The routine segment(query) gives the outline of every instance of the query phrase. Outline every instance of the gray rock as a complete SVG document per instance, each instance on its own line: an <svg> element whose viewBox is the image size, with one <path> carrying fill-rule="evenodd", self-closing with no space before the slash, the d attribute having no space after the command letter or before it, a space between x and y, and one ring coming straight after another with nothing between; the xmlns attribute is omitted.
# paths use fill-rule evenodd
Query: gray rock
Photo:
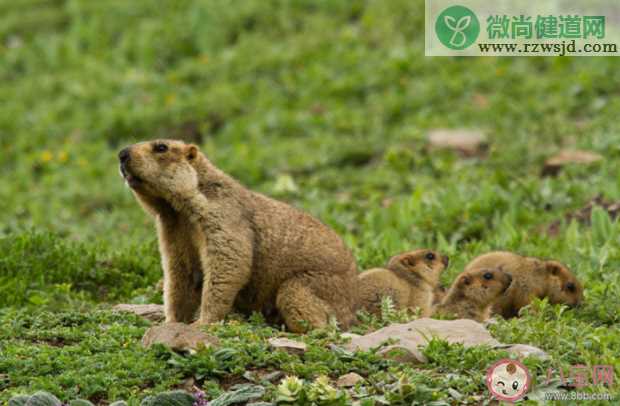
<svg viewBox="0 0 620 406"><path fill-rule="evenodd" d="M469 129L439 129L430 132L428 135L428 140L431 146L435 148L454 150L467 157L481 155L485 152L488 147L486 136L482 131Z"/></svg>
<svg viewBox="0 0 620 406"><path fill-rule="evenodd" d="M603 155L589 151L564 149L546 160L542 172L543 176L552 176L558 174L562 168L568 165L588 165L596 163L604 159Z"/></svg>
<svg viewBox="0 0 620 406"><path fill-rule="evenodd" d="M506 345L501 345L494 348L499 349L503 349L520 358L534 357L543 360L547 360L551 358L546 352L539 348L534 346L522 344L508 344Z"/></svg>
<svg viewBox="0 0 620 406"><path fill-rule="evenodd" d="M307 349L307 345L305 343L285 338L274 337L269 339L268 341L270 345L273 349L278 349L286 351L290 353L299 355L305 353Z"/></svg>
<svg viewBox="0 0 620 406"><path fill-rule="evenodd" d="M482 345L496 346L501 344L493 338L482 324L469 319L447 320L439 320L428 318L422 318L405 324L394 324L361 337L352 339L350 343L345 345L346 350L368 350L378 347L388 340L393 340L395 345L409 349L414 354L418 351L418 347L426 345L433 336L453 343L461 343L467 347Z"/></svg>
<svg viewBox="0 0 620 406"><path fill-rule="evenodd" d="M156 304L118 304L111 309L114 311L121 312L125 312L132 313L149 320L157 322L165 320L164 310L164 306Z"/></svg>
<svg viewBox="0 0 620 406"><path fill-rule="evenodd" d="M364 381L364 378L358 374L353 372L349 373L341 376L337 379L336 384L338 387L351 387L355 386L358 382Z"/></svg>
<svg viewBox="0 0 620 406"><path fill-rule="evenodd" d="M181 351L185 351L196 350L201 347L207 347L218 344L219 340L215 337L211 336L200 330L196 327L182 323L166 323L152 327L146 331L142 339L142 344L146 349L155 344L162 344L174 350Z"/></svg>
<svg viewBox="0 0 620 406"><path fill-rule="evenodd" d="M393 324L369 334L353 338L350 343L345 344L344 349L350 351L361 350L365 351L377 348L389 341L388 345L377 352L385 358L404 363L419 364L429 362L419 349L425 346L431 338L435 337L451 343L460 343L467 347L482 345L486 345L496 349L503 349L521 358L532 356L544 360L549 359L549 355L539 348L523 344L503 344L493 338L483 324L468 319L448 320L439 320L428 318L423 318L404 324Z"/></svg>
<svg viewBox="0 0 620 406"><path fill-rule="evenodd" d="M378 354L385 358L401 363L422 364L428 362L427 358L422 353L422 352L413 345L405 341L405 343L401 342L400 344L387 346L381 349Z"/></svg>

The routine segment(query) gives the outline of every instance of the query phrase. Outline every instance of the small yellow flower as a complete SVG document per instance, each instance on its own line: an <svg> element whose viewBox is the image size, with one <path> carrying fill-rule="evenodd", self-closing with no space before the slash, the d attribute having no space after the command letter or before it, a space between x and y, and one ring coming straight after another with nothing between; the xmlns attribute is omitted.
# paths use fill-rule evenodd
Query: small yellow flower
<svg viewBox="0 0 620 406"><path fill-rule="evenodd" d="M200 63L205 64L207 64L209 62L209 58L208 56L203 54L199 58Z"/></svg>
<svg viewBox="0 0 620 406"><path fill-rule="evenodd" d="M42 152L40 157L41 161L45 163L49 162L53 160L53 154L49 151L47 150Z"/></svg>
<svg viewBox="0 0 620 406"><path fill-rule="evenodd" d="M59 151L57 158L59 162L63 163L67 161L68 160L68 156L67 152L63 151L61 151L60 153Z"/></svg>

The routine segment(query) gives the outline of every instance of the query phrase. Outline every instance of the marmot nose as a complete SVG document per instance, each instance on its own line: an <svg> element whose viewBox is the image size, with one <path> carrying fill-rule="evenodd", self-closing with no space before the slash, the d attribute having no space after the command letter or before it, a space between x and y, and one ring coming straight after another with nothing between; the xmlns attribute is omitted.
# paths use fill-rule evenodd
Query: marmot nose
<svg viewBox="0 0 620 406"><path fill-rule="evenodd" d="M129 148L124 148L126 149L121 150L118 155L120 162L123 164L129 161L130 157L130 155Z"/></svg>

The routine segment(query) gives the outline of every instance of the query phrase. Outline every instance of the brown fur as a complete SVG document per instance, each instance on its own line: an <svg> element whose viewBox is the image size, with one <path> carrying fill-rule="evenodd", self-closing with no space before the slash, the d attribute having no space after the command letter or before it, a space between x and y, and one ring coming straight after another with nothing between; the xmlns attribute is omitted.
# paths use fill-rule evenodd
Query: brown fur
<svg viewBox="0 0 620 406"><path fill-rule="evenodd" d="M500 269L476 269L462 272L453 283L448 292L440 304L435 307L435 314L451 315L455 315L460 318L472 319L481 322L489 318L491 313L491 307L495 301L504 294L511 284L512 280L511 276ZM485 275L490 275L490 279L485 278Z"/></svg>
<svg viewBox="0 0 620 406"><path fill-rule="evenodd" d="M436 305L440 303L444 299L446 295L448 290L445 286L439 285L433 290L433 305Z"/></svg>
<svg viewBox="0 0 620 406"><path fill-rule="evenodd" d="M360 303L361 307L374 314L380 313L382 299L386 296L390 296L397 309L411 308L409 309L419 308L423 316L429 316L432 310L433 290L438 285L441 272L445 269L448 263L447 257L431 250L421 249L398 255L390 259L386 268L375 268L362 273L358 276L360 283Z"/></svg>
<svg viewBox="0 0 620 406"><path fill-rule="evenodd" d="M247 313L257 311L283 320L290 331L299 332L326 325L331 317L335 317L342 327L346 328L353 322L357 298L356 267L353 256L340 237L332 230L313 217L288 205L249 190L214 166L195 146L172 140L159 140L132 145L119 153L122 173L141 205L156 218L164 275L164 297L166 322L191 322L199 309L198 323L213 323L221 320L234 309Z"/></svg>
<svg viewBox="0 0 620 406"><path fill-rule="evenodd" d="M493 313L501 315L506 318L517 316L520 309L529 304L535 298L543 298L548 297L549 302L553 304L566 304L574 307L583 301L583 289L580 283L567 267L556 261L546 261L531 257L527 257L509 252L498 251L485 254L476 258L467 265L465 270L469 270L493 267L500 267L512 276L514 281L507 293L493 306Z"/></svg>

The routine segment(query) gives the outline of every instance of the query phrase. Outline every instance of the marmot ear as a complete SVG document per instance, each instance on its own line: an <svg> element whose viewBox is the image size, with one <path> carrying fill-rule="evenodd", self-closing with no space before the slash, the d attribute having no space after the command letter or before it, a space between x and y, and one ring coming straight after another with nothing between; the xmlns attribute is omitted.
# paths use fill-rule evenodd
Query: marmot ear
<svg viewBox="0 0 620 406"><path fill-rule="evenodd" d="M463 285L470 285L471 283L471 278L468 276L462 276L460 280L460 284Z"/></svg>
<svg viewBox="0 0 620 406"><path fill-rule="evenodd" d="M188 146L187 151L187 155L186 155L188 160L192 160L195 159L198 154L198 148L194 145L192 144Z"/></svg>
<svg viewBox="0 0 620 406"><path fill-rule="evenodd" d="M545 264L545 268L550 274L555 276L559 275L562 271L563 267L561 264L556 261L547 261Z"/></svg>
<svg viewBox="0 0 620 406"><path fill-rule="evenodd" d="M405 255L405 256L401 258L401 263L406 266L410 267L415 266L416 262L416 259L411 255Z"/></svg>

